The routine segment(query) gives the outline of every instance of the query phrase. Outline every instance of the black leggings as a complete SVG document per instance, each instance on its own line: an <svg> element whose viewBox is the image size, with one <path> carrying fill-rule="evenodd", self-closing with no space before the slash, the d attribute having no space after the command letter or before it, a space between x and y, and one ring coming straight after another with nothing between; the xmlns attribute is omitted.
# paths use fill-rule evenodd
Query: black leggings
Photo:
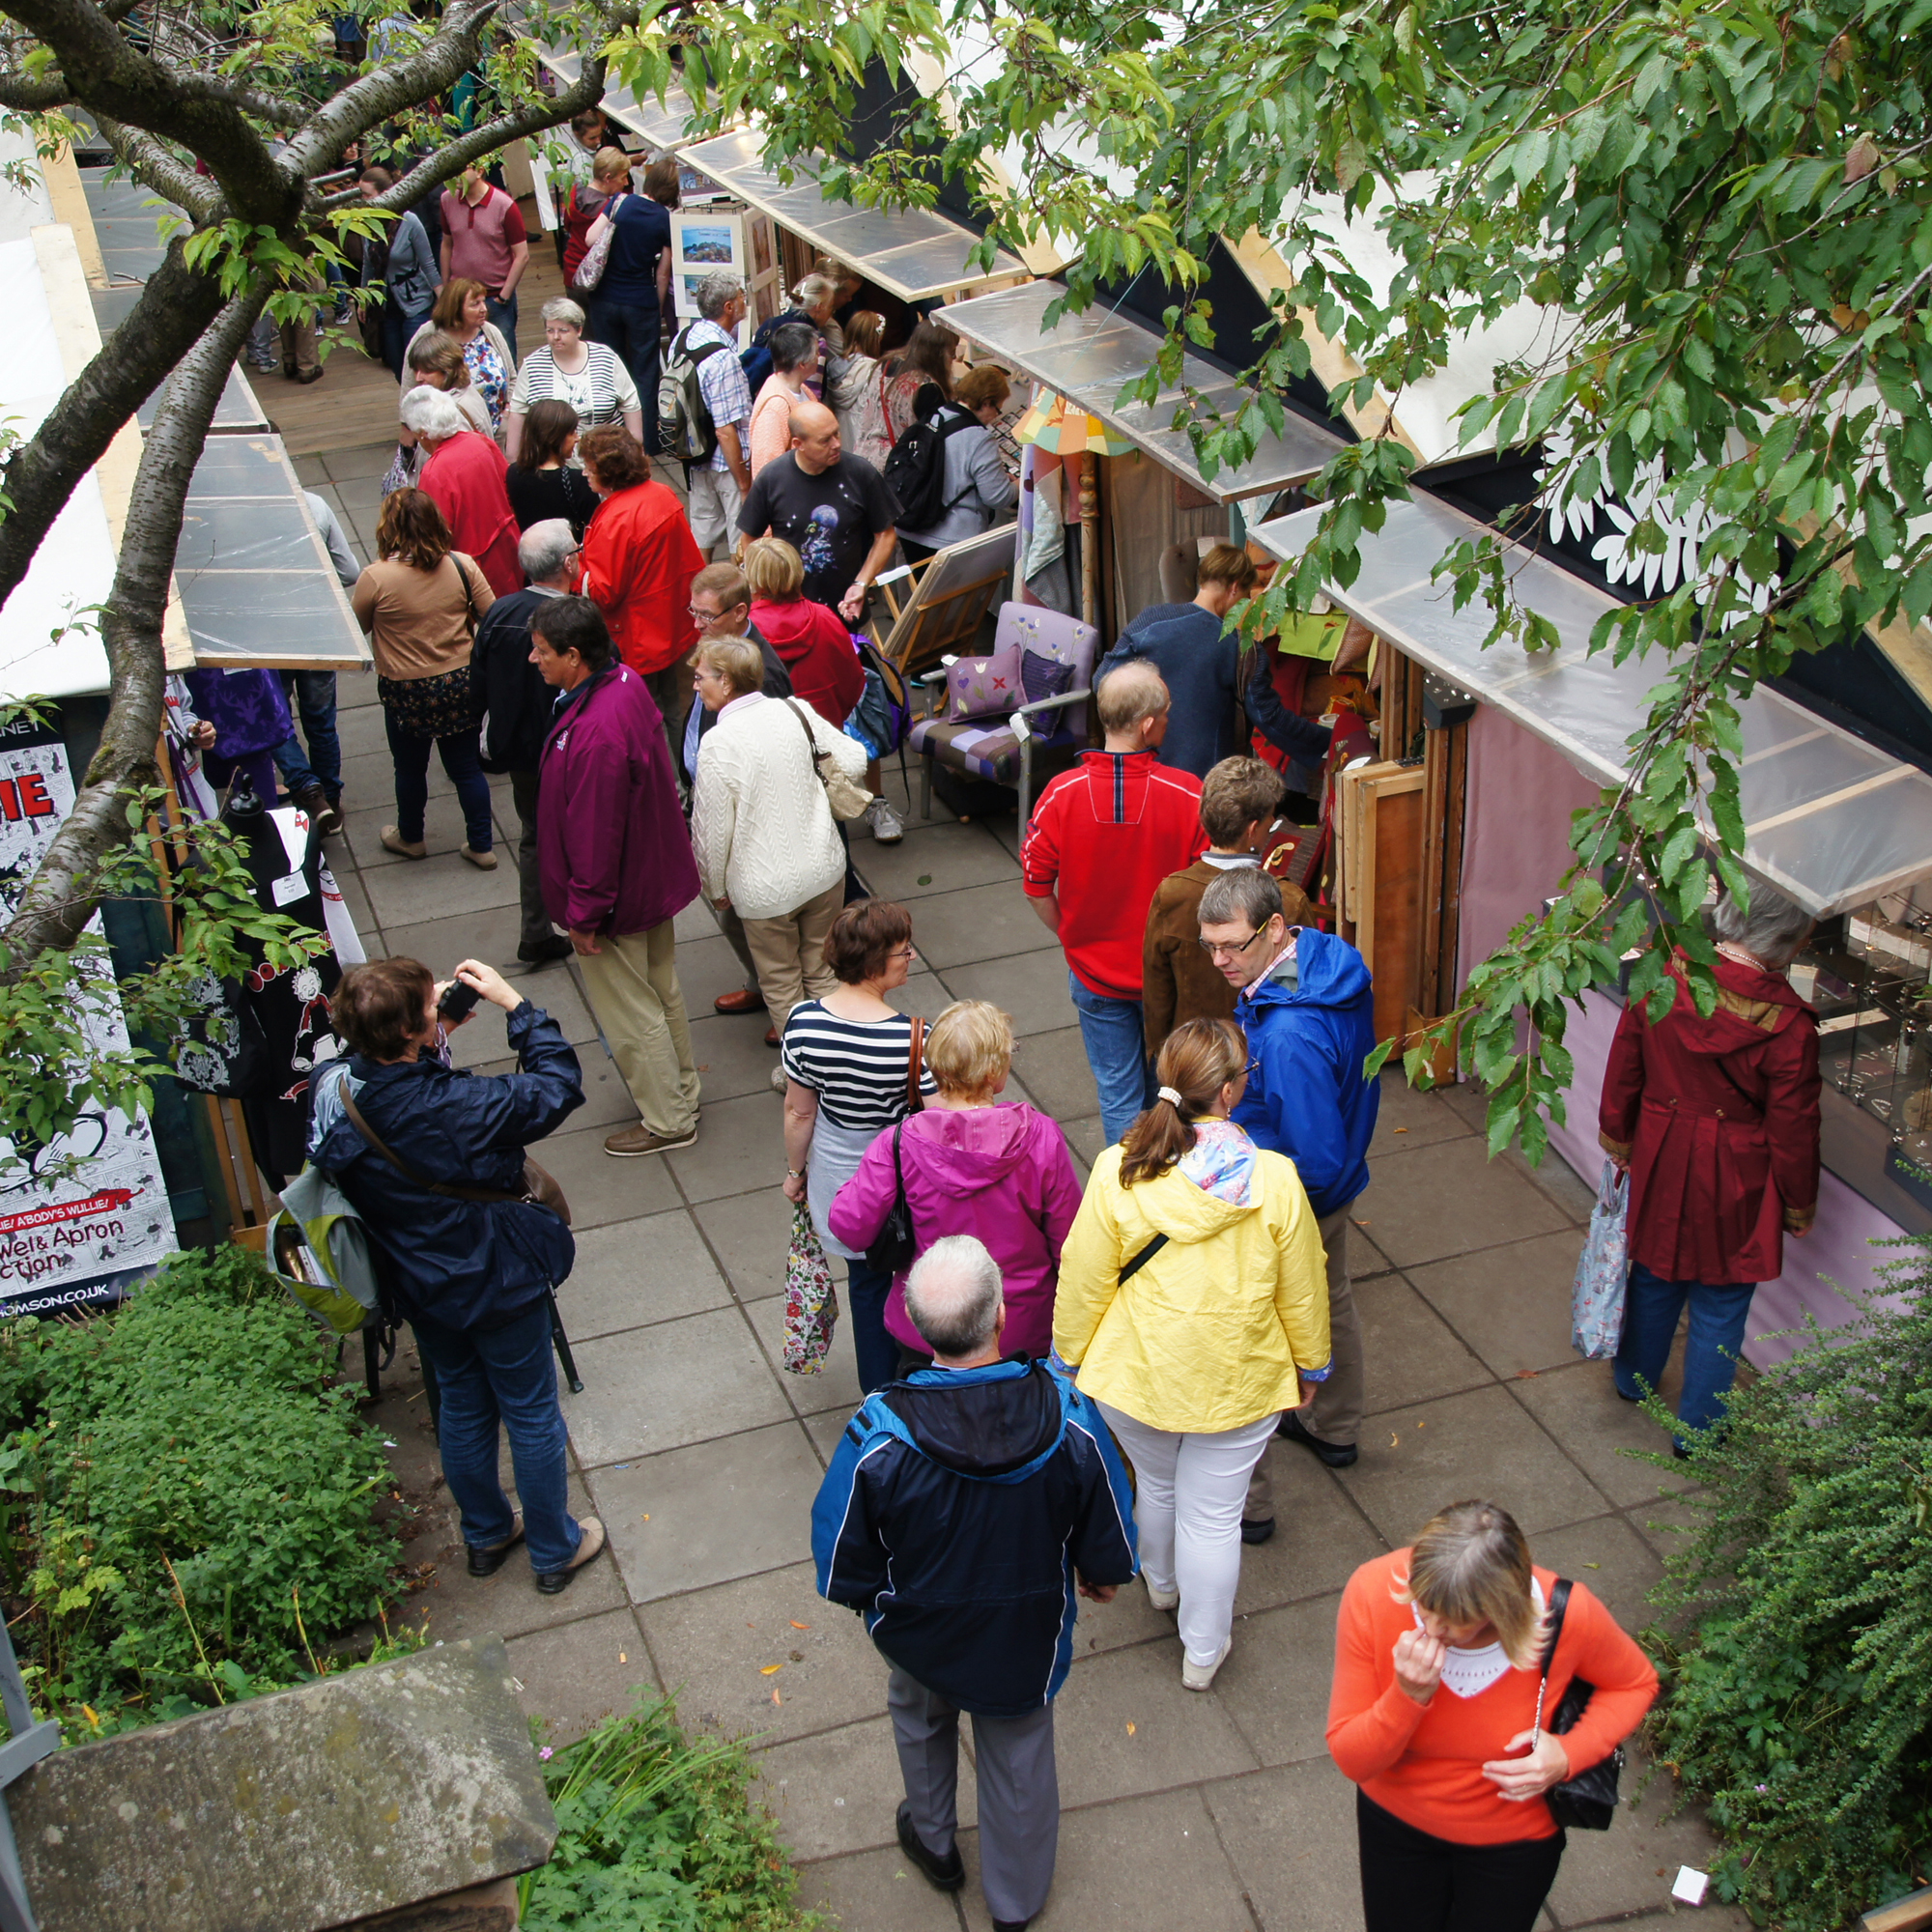
<svg viewBox="0 0 1932 1932"><path fill-rule="evenodd" d="M1485 1845L1463 1845L1433 1836L1391 1815L1357 1790L1357 1827L1366 1932L1533 1932L1538 1914L1555 1877L1567 1840L1561 1828L1553 1836Z"/></svg>

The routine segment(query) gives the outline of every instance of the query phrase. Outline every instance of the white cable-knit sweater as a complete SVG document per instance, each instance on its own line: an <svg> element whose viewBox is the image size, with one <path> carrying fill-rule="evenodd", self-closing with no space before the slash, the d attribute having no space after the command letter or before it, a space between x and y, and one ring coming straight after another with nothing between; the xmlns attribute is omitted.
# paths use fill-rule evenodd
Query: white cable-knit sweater
<svg viewBox="0 0 1932 1932"><path fill-rule="evenodd" d="M814 745L854 781L862 778L868 758L865 747L825 722L810 705L756 695L728 706L699 744L691 834L705 896L713 902L727 895L742 920L784 917L838 883L844 874L845 856L800 719L810 722Z"/></svg>

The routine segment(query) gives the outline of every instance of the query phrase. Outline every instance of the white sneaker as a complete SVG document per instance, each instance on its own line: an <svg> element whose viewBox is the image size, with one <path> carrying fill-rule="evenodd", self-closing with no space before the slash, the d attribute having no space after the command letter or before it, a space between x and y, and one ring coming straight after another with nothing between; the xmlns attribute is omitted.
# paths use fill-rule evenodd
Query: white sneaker
<svg viewBox="0 0 1932 1932"><path fill-rule="evenodd" d="M1208 1665L1198 1665L1184 1656L1181 1677L1183 1688L1193 1691L1205 1692L1211 1687L1216 1674L1232 1650L1232 1634L1224 1642L1214 1660Z"/></svg>
<svg viewBox="0 0 1932 1932"><path fill-rule="evenodd" d="M899 842L903 837L903 826L884 796L877 796L867 812L876 843L887 844Z"/></svg>
<svg viewBox="0 0 1932 1932"><path fill-rule="evenodd" d="M1143 1572L1143 1578L1151 1606L1158 1611L1171 1612L1178 1608L1179 1594L1178 1588L1163 1591L1155 1587Z"/></svg>

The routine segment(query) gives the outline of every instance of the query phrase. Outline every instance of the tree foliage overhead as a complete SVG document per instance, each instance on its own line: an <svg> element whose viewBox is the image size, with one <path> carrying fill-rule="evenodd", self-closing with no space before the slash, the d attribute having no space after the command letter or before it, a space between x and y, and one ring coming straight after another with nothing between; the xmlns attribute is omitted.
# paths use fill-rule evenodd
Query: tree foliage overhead
<svg viewBox="0 0 1932 1932"><path fill-rule="evenodd" d="M919 53L947 75L944 97L901 94L896 134L833 179L862 201L906 196L909 156L934 153L978 185L992 242L1079 237L1067 299L1083 306L1102 284L1149 272L1174 292L1162 362L1137 392L1172 384L1189 339L1248 365L1258 399L1198 439L1206 469L1238 462L1281 416L1280 391L1312 367L1305 319L1350 353L1364 373L1333 399L1364 410L1443 365L1456 338L1526 300L1548 311L1536 360L1504 368L1463 416L1463 436L1543 443L1556 469L1543 509L1576 514L1607 492L1634 514L1634 552L1685 554L1683 582L1604 619L1593 647L1651 658L1661 680L1624 788L1576 822L1573 887L1470 980L1461 1048L1492 1088L1492 1139L1539 1152L1572 1068L1561 1045L1569 998L1610 976L1620 952L1643 945L1632 990L1667 1006L1671 951L1690 955L1690 994L1708 1009L1710 947L1693 916L1713 878L1742 889L1738 704L1760 679L1861 629L1932 611L1927 307L1932 269L1925 40L1932 0L1829 0L1774 10L1750 0L1355 6L1239 1L1160 10L1064 0L1027 10L837 0L828 8L706 9L705 70L723 103L759 102L776 157L838 147L864 62L875 51ZM1350 444L1314 484L1324 514L1298 571L1282 573L1253 618L1263 628L1355 572L1357 544L1407 487L1410 454L1385 433ZM1220 340L1198 286L1214 238L1270 240L1293 277L1259 341ZM1548 646L1550 626L1514 603L1499 545L1490 540L1440 560L1460 599L1486 598L1499 637ZM1381 228L1403 266L1383 297L1351 265L1342 210ZM618 40L614 58L646 84L665 70L650 29ZM1642 889L1634 901L1590 876L1606 867ZM1528 1052L1517 1049L1521 1009L1534 1021ZM997 156L1009 187L980 168Z"/></svg>

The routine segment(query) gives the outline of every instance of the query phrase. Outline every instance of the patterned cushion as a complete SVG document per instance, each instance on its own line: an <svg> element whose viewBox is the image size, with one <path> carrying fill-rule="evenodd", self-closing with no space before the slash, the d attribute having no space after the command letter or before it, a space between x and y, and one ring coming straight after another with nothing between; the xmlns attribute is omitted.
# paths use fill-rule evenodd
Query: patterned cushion
<svg viewBox="0 0 1932 1932"><path fill-rule="evenodd" d="M950 768L1009 787L1017 787L1020 767L1018 739L1010 729L974 722L954 724L936 719L923 719L914 724L908 741L915 752L931 754Z"/></svg>
<svg viewBox="0 0 1932 1932"><path fill-rule="evenodd" d="M944 720L950 724L1009 715L1022 702L1019 651L1010 649L983 658L961 657L948 669Z"/></svg>
<svg viewBox="0 0 1932 1932"><path fill-rule="evenodd" d="M1026 702L1030 704L1064 695L1072 688L1076 667L1027 648L1021 653L1021 681Z"/></svg>

